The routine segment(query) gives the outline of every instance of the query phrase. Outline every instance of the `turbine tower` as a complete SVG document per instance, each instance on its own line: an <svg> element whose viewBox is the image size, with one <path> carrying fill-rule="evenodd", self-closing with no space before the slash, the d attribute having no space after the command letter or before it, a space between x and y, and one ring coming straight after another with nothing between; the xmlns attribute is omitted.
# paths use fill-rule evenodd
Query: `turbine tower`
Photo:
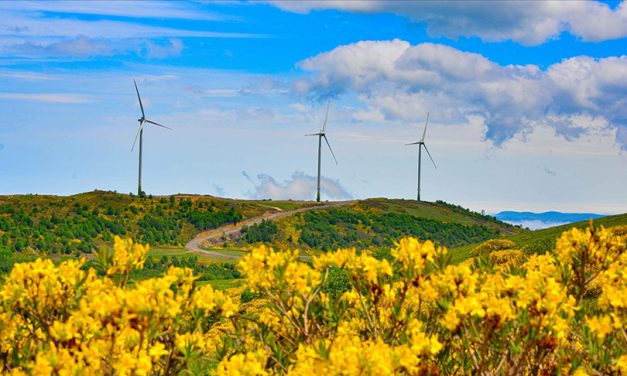
<svg viewBox="0 0 627 376"><path fill-rule="evenodd" d="M418 175L417 196L417 200L420 201L421 181L421 152L423 147L424 147L435 168L438 169L433 159L431 156L425 143L425 139L428 123L429 117L429 113L427 113L427 117L422 137L420 141L408 144L405 146L414 145L419 145L418 162Z"/></svg>
<svg viewBox="0 0 627 376"><path fill-rule="evenodd" d="M324 121L323 126L320 132L312 134L308 134L305 136L318 136L319 140L318 145L318 164L317 187L317 194L316 201L320 203L320 190L321 168L321 142L323 137L326 142L336 164L338 164L335 156L328 140L325 132L327 123L330 104L329 100L327 107L326 113Z"/></svg>
<svg viewBox="0 0 627 376"><path fill-rule="evenodd" d="M142 169L142 156L143 140L143 136L144 124L147 123L172 130L168 127L150 120L146 118L138 88L135 80L133 80L135 87L141 111L142 117L138 119L139 127L131 149L132 152L139 136L139 162L138 185L138 196L141 196L143 192L141 187Z"/></svg>

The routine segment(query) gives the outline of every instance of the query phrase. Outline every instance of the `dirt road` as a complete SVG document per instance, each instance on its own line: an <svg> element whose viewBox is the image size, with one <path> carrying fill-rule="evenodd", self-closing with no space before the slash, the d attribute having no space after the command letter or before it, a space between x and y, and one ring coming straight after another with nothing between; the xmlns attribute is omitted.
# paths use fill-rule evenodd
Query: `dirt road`
<svg viewBox="0 0 627 376"><path fill-rule="evenodd" d="M214 246L223 243L225 237L228 239L235 239L241 236L241 231L243 227L261 223L263 220L276 221L280 219L294 214L311 210L318 210L347 205L356 202L354 199L350 201L342 201L290 210L283 211L278 208L272 208L276 211L271 212L267 212L259 216L248 219L244 221L240 222L235 225L231 224L225 225L218 228L202 232L196 235L192 240L187 243L185 247L192 252L201 253L226 258L238 258L239 256L212 251L205 250L200 247Z"/></svg>

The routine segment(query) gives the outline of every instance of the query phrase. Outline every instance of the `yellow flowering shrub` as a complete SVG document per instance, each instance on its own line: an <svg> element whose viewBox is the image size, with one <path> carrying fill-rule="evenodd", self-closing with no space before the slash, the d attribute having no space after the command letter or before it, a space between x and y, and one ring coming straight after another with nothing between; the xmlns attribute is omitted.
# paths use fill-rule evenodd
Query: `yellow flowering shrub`
<svg viewBox="0 0 627 376"><path fill-rule="evenodd" d="M615 226L610 228L610 230L614 235L619 236L626 236L627 234L627 225L623 225L621 226Z"/></svg>
<svg viewBox="0 0 627 376"><path fill-rule="evenodd" d="M471 251L474 257L489 255L494 252L513 249L517 247L513 241L506 239L492 239L482 243Z"/></svg>
<svg viewBox="0 0 627 376"><path fill-rule="evenodd" d="M523 264L525 260L525 255L521 250L511 249L506 249L508 250L495 251L489 254L490 261L494 264L496 268L501 269L505 269L509 267L517 267Z"/></svg>
<svg viewBox="0 0 627 376"><path fill-rule="evenodd" d="M410 238L403 239L391 250L389 259L378 259L366 251L344 249L314 257L310 260L299 258L298 252L277 252L265 247L257 248L241 260L239 267L251 288L267 300L258 310L235 319L235 330L227 336L228 347L218 368L219 374L234 374L250 358L251 375L263 373L257 366L265 362L264 372L284 374L307 374L311 373L352 375L415 374L561 374L624 373L627 361L624 325L627 294L625 239L607 230L591 228L583 232L574 230L563 235L553 254L533 255L526 259L521 251L511 249L514 244L503 240L489 242L477 251L478 260L451 266L446 249ZM349 287L340 294L325 294L324 289L332 269L344 271ZM590 286L596 286L597 295L591 294ZM584 276L582 289L580 282L581 269Z"/></svg>
<svg viewBox="0 0 627 376"><path fill-rule="evenodd" d="M116 239L113 251L106 256L105 275L99 277L93 269L82 270L83 261L65 261L56 267L50 260L40 260L30 263L16 264L0 290L0 365L4 371L23 371L34 374L114 374L119 375L164 373L173 374L187 370L194 372L207 367L206 359L213 354L212 342L205 339L214 322L235 315L237 308L229 298L208 286L197 286L190 269L170 268L164 276L140 281L132 285L127 282L128 273L143 266L146 248L126 240Z"/></svg>
<svg viewBox="0 0 627 376"><path fill-rule="evenodd" d="M452 266L449 251L432 243L411 238L401 239L385 257L377 257L369 252L346 248L308 258L297 251L279 252L263 245L242 257L237 267L245 276L243 286L223 293L197 284L189 269L172 268L161 277L129 283L129 273L142 266L147 248L116 238L113 251L100 254L102 273L85 269L83 261L66 261L57 266L47 259L15 266L0 289L0 365L4 373L27 374L216 374L220 375L313 374L372 375L491 374L627 374L627 237L614 231L591 227L584 231L572 230L562 234L553 253L524 257L521 251L512 250L510 243L494 242L479 251L475 260ZM240 303L239 296L245 288L257 298Z"/></svg>

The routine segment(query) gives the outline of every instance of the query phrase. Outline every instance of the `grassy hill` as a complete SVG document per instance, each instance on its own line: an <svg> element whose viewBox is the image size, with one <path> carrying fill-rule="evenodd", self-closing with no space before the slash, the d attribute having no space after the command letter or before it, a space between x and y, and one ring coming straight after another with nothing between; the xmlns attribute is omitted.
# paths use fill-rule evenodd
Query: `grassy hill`
<svg viewBox="0 0 627 376"><path fill-rule="evenodd" d="M100 191L95 191L71 196L28 195L0 196L0 246L12 252L30 253L67 254L89 253L102 244L110 242L114 235L130 237L137 241L158 246L175 246L184 244L198 232L259 215L267 211L273 211L275 206L296 207L303 205L295 202L274 203L243 201L196 195L178 195L140 198L136 196Z"/></svg>
<svg viewBox="0 0 627 376"><path fill-rule="evenodd" d="M246 248L259 243L271 244L283 248L292 248L311 249L321 251L333 250L342 247L354 247L365 249L389 248L397 240L405 236L416 236L422 239L429 239L449 247L484 241L492 238L505 236L524 232L521 228L509 225L491 217L472 212L461 207L441 202L432 203L409 200L377 199L361 200L346 206L299 213L274 223L266 222L246 228L243 237L230 246Z"/></svg>
<svg viewBox="0 0 627 376"><path fill-rule="evenodd" d="M8 271L13 263L44 255L57 259L86 255L111 242L115 235L132 238L136 241L149 244L154 248L143 274L150 275L167 269L168 265L186 265L210 280L211 276L228 279L236 275L228 259L210 259L202 255L190 255L182 246L199 232L261 215L267 212L285 211L318 205L313 202L236 200L197 195L150 196L144 197L101 191L96 191L69 196L33 195L0 196L0 273ZM408 200L368 199L337 207L300 212L283 218L276 222L265 222L245 228L243 237L227 245L228 249L239 254L257 244L264 243L281 248L298 248L308 251L324 251L353 246L362 249L388 249L397 240L405 236L415 236L451 247L481 242L489 239L523 233L522 229L460 207L442 202L431 203ZM220 273L212 269L215 262L223 264Z"/></svg>
<svg viewBox="0 0 627 376"><path fill-rule="evenodd" d="M585 229L589 224L588 220L575 223L527 232L522 232L505 238L514 242L519 249L523 250L526 254L550 252L554 249L557 239L561 236L563 232L575 227L581 229ZM627 214L608 216L596 219L593 222L595 226L603 226L607 228L627 225ZM452 250L457 260L462 260L470 257L472 249L476 247L479 243L475 243L459 247Z"/></svg>
<svg viewBox="0 0 627 376"><path fill-rule="evenodd" d="M313 202L236 200L197 195L149 196L143 198L131 195L100 191L94 191L70 196L32 195L0 196L0 247L15 253L39 253L77 255L91 252L117 235L130 237L137 241L163 247L182 245L199 232L256 216L268 211L289 210L315 205ZM457 206L441 202L431 203L406 200L368 199L337 208L303 212L283 219L276 223L266 223L248 228L244 237L235 247L248 248L251 244L263 242L272 244L325 250L349 246L365 248L391 245L394 240L407 235L417 236L423 239L431 239L448 246L457 246L521 232L521 229Z"/></svg>

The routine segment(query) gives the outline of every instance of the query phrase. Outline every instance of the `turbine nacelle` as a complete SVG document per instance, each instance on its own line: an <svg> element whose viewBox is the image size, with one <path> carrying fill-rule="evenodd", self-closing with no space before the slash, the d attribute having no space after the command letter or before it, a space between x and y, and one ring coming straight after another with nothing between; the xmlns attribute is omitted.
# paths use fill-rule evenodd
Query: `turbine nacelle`
<svg viewBox="0 0 627 376"><path fill-rule="evenodd" d="M339 164L336 158L328 140L325 133L319 132L321 133L307 134L304 136L317 136L323 138L324 138L325 141L331 153L336 164L336 165L340 165Z"/></svg>
<svg viewBox="0 0 627 376"><path fill-rule="evenodd" d="M427 147L425 142L424 142L428 125L429 116L429 112L427 112L427 116L421 140L416 142L405 144L407 146L415 145L419 145L419 149L420 148L424 147L435 168L437 169L437 167Z"/></svg>

